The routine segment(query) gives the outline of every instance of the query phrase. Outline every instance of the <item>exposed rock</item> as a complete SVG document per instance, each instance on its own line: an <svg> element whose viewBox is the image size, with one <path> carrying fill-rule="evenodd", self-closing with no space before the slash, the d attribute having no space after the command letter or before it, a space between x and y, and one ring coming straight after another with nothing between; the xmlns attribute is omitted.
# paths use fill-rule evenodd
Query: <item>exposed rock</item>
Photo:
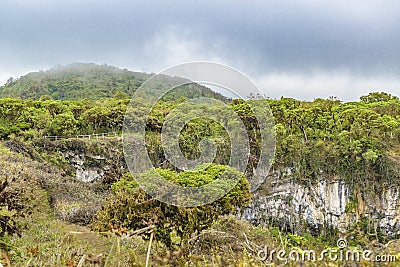
<svg viewBox="0 0 400 267"><path fill-rule="evenodd" d="M364 217L375 221L382 232L392 236L396 234L400 234L400 197L399 199L400 188L396 187L390 188L379 195L373 194L362 194L361 188L353 189L338 178L334 179L327 179L322 176L317 184L304 185L296 182L296 179L290 178L280 179L277 172L269 177L259 189L254 193L251 204L244 212L243 217L251 222L255 224L264 225L272 221L278 222L292 230L300 228L305 224L317 234L324 230L327 227L333 227L344 232L347 227Z"/></svg>
<svg viewBox="0 0 400 267"><path fill-rule="evenodd" d="M106 170L109 170L109 166L102 166L101 162L94 164L88 168L85 164L89 159L93 164L93 160L98 161L104 160L105 158L97 155L93 156L88 156L84 153L77 153L73 151L67 151L63 152L60 152L64 158L68 160L72 166L76 169L76 179L83 182L91 182L102 179Z"/></svg>
<svg viewBox="0 0 400 267"><path fill-rule="evenodd" d="M122 146L118 140L108 139L105 141L102 140L98 141L86 142L79 140L69 140L57 143L53 142L56 147L54 150L58 151L74 170L76 179L85 182L90 182L111 179L115 179L117 173L125 171L125 163L123 159Z"/></svg>
<svg viewBox="0 0 400 267"><path fill-rule="evenodd" d="M84 182L92 182L98 180L99 180L104 176L104 172L98 173L98 171L94 170L85 170L77 169L76 172L76 176L77 180Z"/></svg>

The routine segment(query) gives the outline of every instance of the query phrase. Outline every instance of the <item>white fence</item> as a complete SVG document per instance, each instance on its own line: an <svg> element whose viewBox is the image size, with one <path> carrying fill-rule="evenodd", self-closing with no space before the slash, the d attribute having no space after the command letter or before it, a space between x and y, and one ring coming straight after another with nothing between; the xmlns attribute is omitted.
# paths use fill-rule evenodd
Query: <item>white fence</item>
<svg viewBox="0 0 400 267"><path fill-rule="evenodd" d="M121 133L117 132L108 132L106 133L101 133L85 135L65 136L43 136L47 139L54 141L58 140L73 139L79 139L98 140L103 140L108 137L116 137L121 138Z"/></svg>

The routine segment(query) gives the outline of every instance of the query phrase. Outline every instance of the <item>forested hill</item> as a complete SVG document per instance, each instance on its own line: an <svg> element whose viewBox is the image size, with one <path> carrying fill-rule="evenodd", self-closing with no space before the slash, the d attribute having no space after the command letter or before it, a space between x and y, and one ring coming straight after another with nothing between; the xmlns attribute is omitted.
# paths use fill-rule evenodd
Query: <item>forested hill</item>
<svg viewBox="0 0 400 267"><path fill-rule="evenodd" d="M0 87L0 97L15 97L23 99L32 99L36 100L42 97L64 100L70 100L85 99L94 100L116 96L123 97L132 96L142 83L152 76L150 74L130 71L126 69L120 69L112 66L102 65L98 65L91 63L75 63L65 66L57 66L46 71L33 72L16 79L10 78L5 85ZM211 90L203 86L196 84L195 86L191 86L189 91L182 87L179 92L169 93L167 97L172 100L181 96L185 96L189 98L201 96L216 98L222 100L227 100L224 96ZM166 88L179 78L166 76L160 83L160 88Z"/></svg>

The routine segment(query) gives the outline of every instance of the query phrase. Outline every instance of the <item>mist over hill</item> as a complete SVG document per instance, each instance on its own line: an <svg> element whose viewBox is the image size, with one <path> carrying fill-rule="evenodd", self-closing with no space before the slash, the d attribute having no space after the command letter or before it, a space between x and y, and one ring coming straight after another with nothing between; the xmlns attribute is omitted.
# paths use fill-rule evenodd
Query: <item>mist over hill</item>
<svg viewBox="0 0 400 267"><path fill-rule="evenodd" d="M66 66L59 65L48 70L29 73L17 79L10 78L5 85L0 87L0 97L14 97L24 99L31 99L36 100L43 96L51 97L53 99L66 100L87 99L94 100L113 97L118 93L119 96L131 97L135 92L152 74L137 72L106 65L97 65L93 63L74 63ZM226 97L208 88L198 84L185 85L168 93L165 99L168 100L176 99L182 96L190 98L197 97L210 97L226 101ZM154 89L165 89L176 83L177 79L189 83L190 81L177 77L172 77L166 76L158 80L160 84Z"/></svg>

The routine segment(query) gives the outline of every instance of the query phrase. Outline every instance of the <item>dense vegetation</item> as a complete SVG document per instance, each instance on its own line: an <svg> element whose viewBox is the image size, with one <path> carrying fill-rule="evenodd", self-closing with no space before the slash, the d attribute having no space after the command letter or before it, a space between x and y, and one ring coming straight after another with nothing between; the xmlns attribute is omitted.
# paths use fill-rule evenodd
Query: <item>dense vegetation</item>
<svg viewBox="0 0 400 267"><path fill-rule="evenodd" d="M102 144L88 140L76 139L79 135L113 133L118 136L122 130L126 110L140 118L145 117L143 106L151 95L136 99L128 109L130 97L149 75L89 64L76 64L68 67L59 67L45 72L33 73L16 80L11 80L0 89L0 106L0 247L4 252L0 263L15 262L40 266L50 262L54 265L74 266L84 254L93 258L93 264L105 264L129 266L141 266L145 260L147 240L154 235L155 241L152 257L162 267L168 262L173 266L190 262L189 266L240 264L262 264L255 256L261 245L270 244L274 248L315 248L321 250L334 244L336 236L299 236L294 233L281 233L279 229L271 227L260 229L228 216L239 212L250 201L248 178L259 162L261 129L250 106L256 103L262 107L269 106L274 116L274 130L276 134L276 148L272 168L283 176L291 169L291 176L307 186L321 179L339 177L346 180L355 190L362 187L364 192L378 193L389 185L398 185L400 180L400 101L398 97L383 93L372 93L361 97L360 101L345 103L335 98L300 101L292 98L240 100L229 101L203 87L190 85L178 88L156 103L146 122L146 144L149 155L159 174L173 183L185 186L196 186L206 184L218 178L220 173L226 171L233 177L240 177L240 182L224 197L210 204L194 208L181 208L167 205L147 195L124 168L121 144L118 138L106 137ZM250 161L244 173L227 166L231 155L230 146L236 140L230 140L226 130L234 121L226 120L223 126L211 119L201 118L189 121L180 132L179 146L184 156L196 160L201 154L201 142L205 137L215 142L217 154L212 165L199 172L178 170L166 160L161 142L161 130L168 115L186 99L199 96L211 96L227 103L228 107L239 116L246 129L250 147ZM74 177L74 170L59 152L90 149L99 154L107 153L118 163L112 164L105 180L89 183L78 182ZM201 111L220 114L220 107L204 104L194 107L192 102L183 108L178 120L185 120ZM362 230L354 230L360 239L351 241L356 246L363 239L366 247L373 236L363 235ZM40 231L52 225L59 227L62 235L50 230L46 230L54 239L46 239ZM90 239L72 237L67 232L79 228ZM85 225L95 232L65 224L57 219ZM167 87L172 78L166 77L159 85ZM88 248L90 242L101 244L98 248ZM58 258L52 257L50 251L58 252ZM120 240L133 240L129 246ZM52 142L54 136L65 141ZM141 237L135 236L136 230L140 230ZM150 173L142 173L139 177L147 177ZM63 243L66 247L62 249L56 243ZM107 147L106 142L119 149Z"/></svg>
<svg viewBox="0 0 400 267"><path fill-rule="evenodd" d="M311 103L288 98L276 100L249 100L258 102L267 101L274 115L277 140L274 168L292 167L300 179L314 178L323 171L327 176L339 175L351 179L363 179L373 187L397 182L398 173L391 163L395 157L395 152L400 140L400 102L397 97L379 93L373 93L362 98L360 102L343 103L336 99L317 99ZM86 100L65 101L55 100L24 100L5 98L0 100L0 138L19 136L27 140L47 136L73 137L78 135L95 133L120 132L129 100L112 98L100 101ZM202 138L212 136L217 143L219 153L215 162L219 164L226 164L230 155L226 148L230 143L221 125L211 120L201 119L190 123L181 132L181 145L187 157L195 157L199 154L198 145ZM159 101L147 119L147 133L148 147L154 164L158 166L165 161L160 140L161 128L166 117L183 99L176 101ZM256 119L246 102L234 100L229 105L241 118L247 128L254 157L249 166L254 167L257 163L258 143ZM142 110L134 108L130 111L144 117ZM202 109L214 109L204 104ZM374 183L378 178L380 183Z"/></svg>

